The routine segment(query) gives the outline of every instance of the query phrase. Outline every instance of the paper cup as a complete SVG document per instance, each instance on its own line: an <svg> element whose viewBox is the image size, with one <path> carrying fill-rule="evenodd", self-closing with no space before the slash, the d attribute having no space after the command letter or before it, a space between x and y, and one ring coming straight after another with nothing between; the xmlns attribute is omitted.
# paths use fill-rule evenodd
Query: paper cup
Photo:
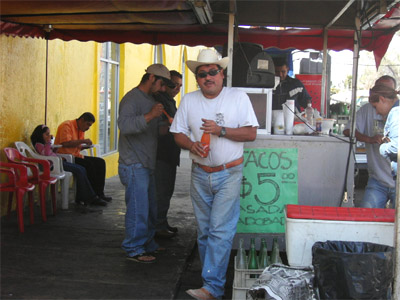
<svg viewBox="0 0 400 300"><path fill-rule="evenodd" d="M321 128L321 132L324 134L329 134L330 130L333 130L333 128L335 120L333 119L323 119L322 121Z"/></svg>
<svg viewBox="0 0 400 300"><path fill-rule="evenodd" d="M285 134L288 135L292 135L293 133L293 127L295 112L294 100L288 100L282 105L283 109L284 121L285 130Z"/></svg>
<svg viewBox="0 0 400 300"><path fill-rule="evenodd" d="M281 110L274 110L272 112L273 114L272 119L273 117L273 122L274 134L283 135L284 133L284 120L283 111Z"/></svg>

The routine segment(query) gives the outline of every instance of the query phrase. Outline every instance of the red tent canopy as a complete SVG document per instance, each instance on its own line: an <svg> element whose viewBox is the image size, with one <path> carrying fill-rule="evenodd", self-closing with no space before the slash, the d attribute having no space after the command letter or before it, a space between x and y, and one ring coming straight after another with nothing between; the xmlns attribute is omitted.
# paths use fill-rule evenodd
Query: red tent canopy
<svg viewBox="0 0 400 300"><path fill-rule="evenodd" d="M105 42L110 41L121 43L129 42L137 44L145 43L194 46L198 45L213 46L226 44L228 37L228 28L226 17L228 10L225 6L230 1L222 0L199 1L210 5L210 9L214 12L212 21L207 24L199 21L198 8L191 6L189 1L176 0L162 1L120 1L114 0L92 1L12 1L2 0L0 30L1 34L23 37L32 37L52 39ZM236 0L236 24L250 24L247 28L236 26L236 37L238 41L260 44L265 48L273 47L283 49L294 48L302 50L306 49L323 50L323 22L328 23L347 0L325 1L325 5L321 5L320 1L297 1L282 7L284 1L244 1ZM387 49L394 34L400 27L400 3L387 0L393 4L388 12L361 32L361 50L373 51L378 66ZM352 6L337 21L338 25L328 27L328 49L341 50L354 48L354 29L352 24L356 9ZM295 29L275 30L267 29L266 25L278 24L291 25L305 24L310 29ZM275 16L279 10L285 10L280 19L275 20ZM299 15L297 5L305 10ZM262 21L264 16L270 21Z"/></svg>

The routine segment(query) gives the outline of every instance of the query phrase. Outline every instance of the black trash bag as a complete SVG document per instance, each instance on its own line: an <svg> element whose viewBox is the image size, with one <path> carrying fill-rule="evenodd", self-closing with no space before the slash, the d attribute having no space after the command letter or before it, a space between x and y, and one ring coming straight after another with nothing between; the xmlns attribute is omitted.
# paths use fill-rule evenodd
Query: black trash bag
<svg viewBox="0 0 400 300"><path fill-rule="evenodd" d="M317 242L312 246L312 262L321 299L391 299L391 286L394 274L394 248L389 246L365 242L333 241Z"/></svg>

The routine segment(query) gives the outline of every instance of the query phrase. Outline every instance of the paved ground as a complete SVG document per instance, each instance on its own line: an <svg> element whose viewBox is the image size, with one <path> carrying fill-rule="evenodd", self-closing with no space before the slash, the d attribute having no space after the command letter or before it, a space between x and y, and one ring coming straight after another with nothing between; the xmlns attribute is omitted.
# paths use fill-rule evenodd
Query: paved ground
<svg viewBox="0 0 400 300"><path fill-rule="evenodd" d="M179 234L171 240L159 240L160 245L167 247L167 253L159 254L157 264L145 265L126 260L125 255L120 247L124 234L124 190L117 177L108 179L106 185L106 194L113 196L113 200L106 208L84 214L72 207L66 211L59 210L55 217L50 216L45 224L41 221L38 206L35 212L35 225L29 225L27 216L24 235L18 233L16 215L12 215L10 220L2 218L1 227L1 299L174 299L179 294L180 280L187 266L189 274L194 269L197 253L195 245L196 236L194 218L188 192L190 165L188 158L182 158L182 165L179 169L176 190L171 204L170 223L179 227ZM184 281L184 287L196 288L201 285L201 277L196 283L192 279ZM187 299L184 294L178 299Z"/></svg>
<svg viewBox="0 0 400 300"><path fill-rule="evenodd" d="M117 177L109 178L106 183L106 194L113 196L113 200L106 208L85 214L72 207L66 211L59 210L55 217L49 215L48 222L42 223L37 206L35 213L35 225L29 225L26 213L25 234L18 233L16 215L12 215L10 221L2 217L1 224L1 299L189 299L184 290L201 286L201 268L197 253L195 222L189 197L190 163L187 153L183 153L180 167L178 171L175 192L172 200L169 219L171 225L179 226L179 234L171 240L159 240L160 245L167 248L167 252L159 255L157 264L145 265L126 260L125 255L120 247L124 234L124 190ZM233 274L233 255L231 255L231 262L228 269L225 299L231 299ZM356 198L363 194L356 192Z"/></svg>

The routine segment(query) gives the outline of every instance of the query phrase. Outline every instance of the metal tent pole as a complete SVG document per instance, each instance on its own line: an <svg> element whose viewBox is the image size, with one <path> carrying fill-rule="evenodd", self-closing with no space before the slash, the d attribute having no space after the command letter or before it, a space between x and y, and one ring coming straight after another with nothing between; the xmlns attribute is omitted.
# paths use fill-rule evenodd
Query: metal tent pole
<svg viewBox="0 0 400 300"><path fill-rule="evenodd" d="M44 120L44 124L47 124L47 111L48 93L48 40L46 37L46 54L45 69L46 67L45 74L45 111Z"/></svg>
<svg viewBox="0 0 400 300"><path fill-rule="evenodd" d="M397 250L400 246L400 240L399 238L400 234L400 230L399 226L400 218L399 206L400 196L400 171L399 167L397 171L396 190L396 203L395 208L394 241L394 272L393 295L393 299L400 299L400 254ZM400 162L400 156L398 152L397 161ZM399 134L400 132L400 126L399 128Z"/></svg>
<svg viewBox="0 0 400 300"><path fill-rule="evenodd" d="M235 10L235 0L231 0L230 3L229 21L228 24L228 47L227 52L229 59L228 67L227 68L227 87L232 87L232 76L233 56L233 46L234 34L234 30L235 22L234 24Z"/></svg>
<svg viewBox="0 0 400 300"><path fill-rule="evenodd" d="M321 93L321 113L327 116L328 111L325 105L326 101L326 97L327 75L327 50L328 32L328 28L325 27L324 29L323 50L323 61L322 72Z"/></svg>
<svg viewBox="0 0 400 300"><path fill-rule="evenodd" d="M48 24L44 26L45 35L46 43L46 49L45 74L45 109L44 124L47 124L47 114L48 94L48 47L49 49L48 44L50 36L50 34L53 28L51 24Z"/></svg>
<svg viewBox="0 0 400 300"><path fill-rule="evenodd" d="M351 141L350 147L354 147L352 144L355 138L355 128L356 106L357 85L358 75L358 66L359 60L360 42L361 44L360 37L361 39L360 30L361 26L360 21L360 11L359 9L355 21L355 26L356 28L354 34L354 40L353 59L352 82L352 94L350 110L351 121L350 134L350 143ZM353 188L348 187L347 192L347 198L342 202L346 203L346 206L353 206ZM350 168L350 163L347 175L349 180L349 176L354 176L354 163L352 168Z"/></svg>

